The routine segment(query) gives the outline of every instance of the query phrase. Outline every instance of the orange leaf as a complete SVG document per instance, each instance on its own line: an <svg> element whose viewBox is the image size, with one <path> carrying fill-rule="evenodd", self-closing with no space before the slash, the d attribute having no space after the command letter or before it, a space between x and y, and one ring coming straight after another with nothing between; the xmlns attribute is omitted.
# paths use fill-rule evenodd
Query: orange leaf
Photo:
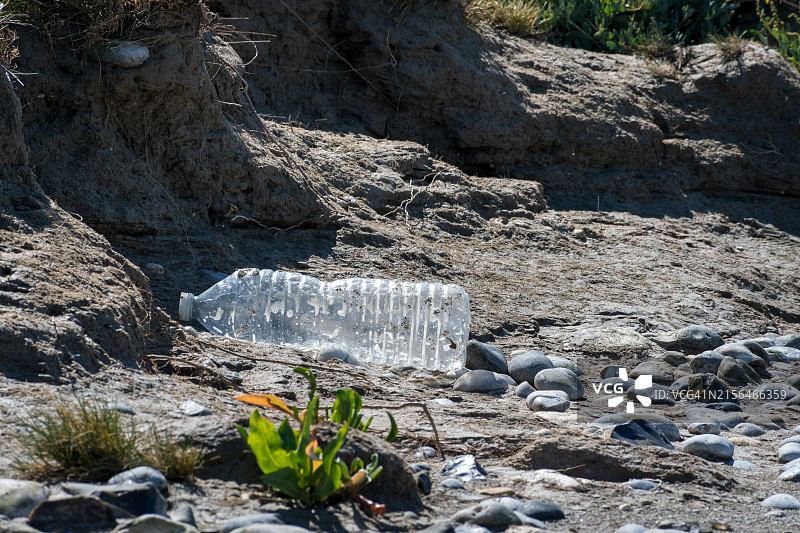
<svg viewBox="0 0 800 533"><path fill-rule="evenodd" d="M318 450L322 450L318 447L318 443L316 439L314 439L307 445L305 449L305 453L312 461L312 472L315 472L322 464L322 458L317 452Z"/></svg>
<svg viewBox="0 0 800 533"><path fill-rule="evenodd" d="M255 405L265 407L283 412L288 415L294 417L294 413L281 399L273 395L249 394L246 394L235 397L236 400Z"/></svg>

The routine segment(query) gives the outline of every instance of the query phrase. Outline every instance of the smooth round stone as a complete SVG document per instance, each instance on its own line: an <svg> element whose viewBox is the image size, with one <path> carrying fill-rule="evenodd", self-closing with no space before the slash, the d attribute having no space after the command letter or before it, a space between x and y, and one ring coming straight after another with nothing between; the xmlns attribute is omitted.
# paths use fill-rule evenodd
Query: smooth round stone
<svg viewBox="0 0 800 533"><path fill-rule="evenodd" d="M731 357L735 359L743 361L754 368L766 369L766 363L762 358L755 355L751 350L741 343L730 343L719 347L714 350L713 351L724 356Z"/></svg>
<svg viewBox="0 0 800 533"><path fill-rule="evenodd" d="M787 463L796 459L800 458L800 443L791 442L783 445L778 449L778 459L780 463Z"/></svg>
<svg viewBox="0 0 800 533"><path fill-rule="evenodd" d="M584 388L576 374L569 369L561 368L544 369L536 374L533 385L539 390L560 390L567 393L570 400L576 400L584 396Z"/></svg>
<svg viewBox="0 0 800 533"><path fill-rule="evenodd" d="M10 518L23 517L27 517L33 508L43 501L47 499L50 491L45 485L32 481L19 480L6 478L0 479L0 514Z"/></svg>
<svg viewBox="0 0 800 533"><path fill-rule="evenodd" d="M741 413L735 412L723 412L711 409L700 407L686 408L685 415L690 422L698 422L715 421L725 425L729 428L746 422Z"/></svg>
<svg viewBox="0 0 800 533"><path fill-rule="evenodd" d="M800 481L800 465L796 464L793 468L790 468L782 471L782 472L778 477L779 480L784 481L789 481L796 482Z"/></svg>
<svg viewBox="0 0 800 533"><path fill-rule="evenodd" d="M770 496L762 501L761 505L767 507L785 510L793 510L800 509L800 502L792 495L783 493L779 493Z"/></svg>
<svg viewBox="0 0 800 533"><path fill-rule="evenodd" d="M660 482L658 482L648 479L632 479L626 483L627 485L635 490L650 491L660 486Z"/></svg>
<svg viewBox="0 0 800 533"><path fill-rule="evenodd" d="M417 473L415 472L430 471L432 467L428 464L424 463L410 463L409 466L413 472Z"/></svg>
<svg viewBox="0 0 800 533"><path fill-rule="evenodd" d="M188 416L206 416L211 414L211 410L204 406L193 400L188 400L180 404L179 409L182 413Z"/></svg>
<svg viewBox="0 0 800 533"><path fill-rule="evenodd" d="M167 490L168 486L168 482L165 476L160 472L154 468L147 466L140 466L119 473L110 478L106 483L109 485L128 483L149 483L155 486L156 489L163 492Z"/></svg>
<svg viewBox="0 0 800 533"><path fill-rule="evenodd" d="M495 373L487 370L473 370L458 378L453 385L453 389L457 391L466 392L484 393L498 391L505 391L509 385L506 381L497 377Z"/></svg>
<svg viewBox="0 0 800 533"><path fill-rule="evenodd" d="M619 377L620 370L624 367L616 365L608 365L601 370L600 375L602 379L606 379Z"/></svg>
<svg viewBox="0 0 800 533"><path fill-rule="evenodd" d="M726 356L721 362L717 371L717 376L730 385L735 386L745 386L751 384L757 384L761 383L761 379L757 373L745 362L741 360Z"/></svg>
<svg viewBox="0 0 800 533"><path fill-rule="evenodd" d="M793 333L785 335L774 338L774 342L776 346L783 346L798 349L800 349L800 333Z"/></svg>
<svg viewBox="0 0 800 533"><path fill-rule="evenodd" d="M567 393L559 390L553 391L533 391L526 399L526 406L533 412L541 411L565 412L569 409L570 403Z"/></svg>
<svg viewBox="0 0 800 533"><path fill-rule="evenodd" d="M428 446L423 446L416 452L415 456L421 458L426 459L433 458L437 457L438 453L436 449L432 447Z"/></svg>
<svg viewBox="0 0 800 533"><path fill-rule="evenodd" d="M743 460L734 460L731 466L735 468L750 470L758 468L756 467L758 466L751 462Z"/></svg>
<svg viewBox="0 0 800 533"><path fill-rule="evenodd" d="M629 523L631 524L626 524L616 529L613 533L644 533L648 528L644 526L637 524Z"/></svg>
<svg viewBox="0 0 800 533"><path fill-rule="evenodd" d="M788 437L782 440L780 444L782 445L793 442L796 443L800 443L800 435L796 435Z"/></svg>
<svg viewBox="0 0 800 533"><path fill-rule="evenodd" d="M481 503L472 507L456 512L451 518L455 523L472 522L481 526L493 529L504 529L511 525L520 525L522 520L510 509L504 505L499 503L491 501L487 503Z"/></svg>
<svg viewBox="0 0 800 533"><path fill-rule="evenodd" d="M705 405L706 408L724 412L742 412L742 408L738 404L730 402L714 402Z"/></svg>
<svg viewBox="0 0 800 533"><path fill-rule="evenodd" d="M116 411L125 414L131 415L135 415L135 412L130 406L123 402L113 402L106 405L106 408L112 411Z"/></svg>
<svg viewBox="0 0 800 533"><path fill-rule="evenodd" d="M691 423L687 426L687 430L692 434L698 435L703 434L708 434L719 435L721 428L720 424L718 422L708 421L706 422L697 422Z"/></svg>
<svg viewBox="0 0 800 533"><path fill-rule="evenodd" d="M766 433L762 428L755 424L749 423L743 423L735 426L732 431L739 434L750 437L755 437L760 436Z"/></svg>
<svg viewBox="0 0 800 533"><path fill-rule="evenodd" d="M781 346L773 346L766 349L770 356L771 360L788 363L795 361L800 361L800 349Z"/></svg>
<svg viewBox="0 0 800 533"><path fill-rule="evenodd" d="M544 521L557 520L565 519L565 515L561 508L555 503L549 500L537 499L524 501L518 511L529 517Z"/></svg>
<svg viewBox="0 0 800 533"><path fill-rule="evenodd" d="M465 486L463 482L456 478L446 478L441 481L440 484L442 486L449 489L461 490L465 490Z"/></svg>
<svg viewBox="0 0 800 533"><path fill-rule="evenodd" d="M497 347L474 340L470 340L467 344L466 349L466 359L465 368L472 370L486 370L502 374L508 374L508 364L505 356L501 350Z"/></svg>
<svg viewBox="0 0 800 533"><path fill-rule="evenodd" d="M523 398L527 398L535 389L533 387L529 382L523 380L517 387L515 392L516 396Z"/></svg>
<svg viewBox="0 0 800 533"><path fill-rule="evenodd" d="M169 515L172 520L193 526L197 525L192 506L186 503L181 503L172 511L171 511Z"/></svg>
<svg viewBox="0 0 800 533"><path fill-rule="evenodd" d="M786 401L800 394L800 390L797 389L787 384L781 383L764 383L755 388L754 392L757 394L757 398L763 401Z"/></svg>
<svg viewBox="0 0 800 533"><path fill-rule="evenodd" d="M573 371L578 376L584 375L584 371L574 362L564 357L548 355L547 357L552 363L554 368L566 368Z"/></svg>
<svg viewBox="0 0 800 533"><path fill-rule="evenodd" d="M97 56L101 61L109 63L125 68L132 68L142 65L149 57L149 52L148 48L134 41L109 41L100 46L97 52Z"/></svg>
<svg viewBox="0 0 800 533"><path fill-rule="evenodd" d="M800 374L795 374L790 376L786 379L786 383L791 386L799 389L800 391Z"/></svg>
<svg viewBox="0 0 800 533"><path fill-rule="evenodd" d="M675 334L679 350L686 354L697 354L708 350L712 350L724 344L722 337L712 329L706 326L698 325L691 325L677 331Z"/></svg>
<svg viewBox="0 0 800 533"><path fill-rule="evenodd" d="M747 348L754 355L761 358L768 366L771 360L769 354L764 347L760 344L756 342L751 340L747 340L740 343Z"/></svg>
<svg viewBox="0 0 800 533"><path fill-rule="evenodd" d="M738 399L722 381L716 375L709 373L703 374L692 374L688 376L689 380L687 389L678 396L679 399L685 399L705 403L712 403L727 402L738 403Z"/></svg>
<svg viewBox="0 0 800 533"><path fill-rule="evenodd" d="M430 402L443 407L457 407L457 403L447 398L436 398L431 400L430 401Z"/></svg>
<svg viewBox="0 0 800 533"><path fill-rule="evenodd" d="M698 456L713 461L722 462L732 460L734 449L734 445L724 438L716 435L705 434L691 437L684 442L682 448L683 452Z"/></svg>
<svg viewBox="0 0 800 533"><path fill-rule="evenodd" d="M716 374L716 373L723 358L723 355L710 351L701 353L690 359L689 363L692 372L701 374L706 373Z"/></svg>
<svg viewBox="0 0 800 533"><path fill-rule="evenodd" d="M508 374L518 383L526 381L535 386L534 380L537 374L543 370L555 368L549 358L539 351L532 350L516 357L508 363Z"/></svg>

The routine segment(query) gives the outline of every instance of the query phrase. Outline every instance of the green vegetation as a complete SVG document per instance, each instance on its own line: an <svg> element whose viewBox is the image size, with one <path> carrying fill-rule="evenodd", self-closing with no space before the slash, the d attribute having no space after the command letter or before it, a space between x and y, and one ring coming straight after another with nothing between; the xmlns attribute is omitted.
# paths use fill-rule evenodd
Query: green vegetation
<svg viewBox="0 0 800 533"><path fill-rule="evenodd" d="M469 0L465 11L472 21L483 21L510 32L525 36L542 37L555 44L611 53L641 53L650 57L663 57L674 47L716 41L727 61L739 57L743 51L744 38L755 39L775 48L792 64L800 69L800 8L795 4L779 0L755 0L755 12L750 5L746 13L738 2L725 0Z"/></svg>
<svg viewBox="0 0 800 533"><path fill-rule="evenodd" d="M796 68L800 69L800 28L800 7L795 5L796 10L782 17L779 8L780 1L756 0L756 7L761 27L760 32L753 32L764 44L775 48Z"/></svg>
<svg viewBox="0 0 800 533"><path fill-rule="evenodd" d="M17 459L14 466L23 473L38 479L78 479L88 481L101 481L123 470L141 465L153 466L171 479L187 479L201 463L200 451L188 442L177 442L153 429L149 435L140 433L132 421L126 424L121 413L85 400L78 400L77 404L62 402L56 404L53 412L44 413L28 421L18 423L22 430L20 435L21 457Z"/></svg>
<svg viewBox="0 0 800 533"><path fill-rule="evenodd" d="M317 424L325 420L319 409L320 395L316 394L316 378L312 371L299 366L295 371L305 376L310 383L309 400L305 409L301 411L296 407L290 408L280 399L272 395L243 395L236 398L241 401L266 407L287 415L277 429L255 409L251 415L248 429L239 426L239 431L255 456L258 464L264 474L261 478L264 483L279 493L307 504L314 502L323 503L335 498L344 498L355 496L361 488L372 481L381 471L377 454L372 454L370 463L366 466L361 458L355 458L349 466L336 456L344 442L351 426L366 430L372 419L365 423L361 422L361 399L359 394L351 389L339 390L330 415L331 421L343 424L336 437L322 449L317 440ZM394 418L390 416L392 427L387 441L398 435ZM295 420L300 427L292 430L289 419ZM374 512L382 512L383 506L372 504Z"/></svg>

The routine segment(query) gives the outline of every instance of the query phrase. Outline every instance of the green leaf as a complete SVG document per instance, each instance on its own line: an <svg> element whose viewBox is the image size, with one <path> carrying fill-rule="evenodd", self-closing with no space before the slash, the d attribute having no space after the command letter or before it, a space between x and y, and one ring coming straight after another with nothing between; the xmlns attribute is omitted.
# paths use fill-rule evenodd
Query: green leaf
<svg viewBox="0 0 800 533"><path fill-rule="evenodd" d="M367 421L367 422L359 427L359 429L363 431L367 431L367 430L371 424L374 418L372 415Z"/></svg>
<svg viewBox="0 0 800 533"><path fill-rule="evenodd" d="M398 436L398 428L395 420L393 416L389 410L384 409L385 413L386 413L390 420L391 427L389 433L385 439L388 443L392 441Z"/></svg>
<svg viewBox="0 0 800 533"><path fill-rule="evenodd" d="M312 371L304 367L297 367L293 369L295 372L304 375L308 379L310 388L309 393L309 401L312 401L315 396L317 387L316 378Z"/></svg>
<svg viewBox="0 0 800 533"><path fill-rule="evenodd" d="M262 475L261 479L264 483L285 494L291 497L302 501L309 504L309 495L307 490L301 486L297 471L288 467Z"/></svg>
<svg viewBox="0 0 800 533"><path fill-rule="evenodd" d="M255 409L250 417L250 429L247 439L247 443L255 456L258 464L262 471L266 474L280 469L289 466L290 462L286 451L282 449L280 437L273 424L261 416Z"/></svg>
<svg viewBox="0 0 800 533"><path fill-rule="evenodd" d="M237 424L237 428L240 434L245 442L246 443L248 439L248 430L242 426Z"/></svg>
<svg viewBox="0 0 800 533"><path fill-rule="evenodd" d="M286 451L296 449L297 445L297 437L294 431L290 427L288 419L284 419L280 426L279 425L278 432L281 440L282 448Z"/></svg>

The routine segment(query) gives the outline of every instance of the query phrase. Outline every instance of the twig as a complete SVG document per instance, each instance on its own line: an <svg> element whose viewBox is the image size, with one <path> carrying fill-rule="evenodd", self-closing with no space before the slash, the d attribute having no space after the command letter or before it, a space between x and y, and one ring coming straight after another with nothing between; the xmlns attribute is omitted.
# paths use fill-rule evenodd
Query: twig
<svg viewBox="0 0 800 533"><path fill-rule="evenodd" d="M218 349L229 354L248 360L256 362L264 362L278 364L295 367L298 366L303 366L311 369L331 372L344 373L362 379L371 385L376 386L374 382L370 381L366 376L344 369L335 369L324 366L306 362L294 363L278 359L262 357L255 357L241 354L217 344L199 339L194 339L199 343L209 347Z"/></svg>
<svg viewBox="0 0 800 533"><path fill-rule="evenodd" d="M424 403L410 402L409 403L405 403L398 406L363 405L362 408L377 409L398 410L410 407L420 407L428 419L432 427L434 435L437 450L442 458L446 458L444 452L435 423L427 407Z"/></svg>

